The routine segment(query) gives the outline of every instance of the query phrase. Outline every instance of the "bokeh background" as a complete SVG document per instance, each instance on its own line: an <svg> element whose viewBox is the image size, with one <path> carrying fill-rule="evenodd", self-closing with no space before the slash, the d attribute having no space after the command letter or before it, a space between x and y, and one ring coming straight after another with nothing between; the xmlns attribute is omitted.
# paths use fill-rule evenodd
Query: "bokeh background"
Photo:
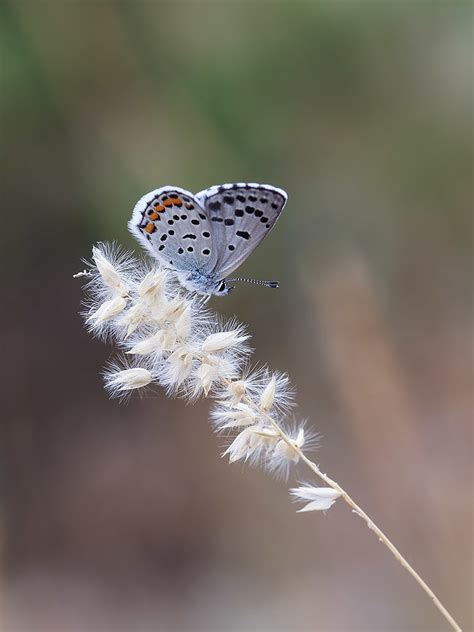
<svg viewBox="0 0 474 632"><path fill-rule="evenodd" d="M297 515L284 485L264 473L221 460L221 441L210 432L207 402L192 406L156 394L124 405L106 398L99 372L114 350L88 337L79 316L82 283L72 277L97 240L115 240L140 252L125 229L132 207L141 194L167 183L196 191L216 183L244 180L270 182L289 191L289 202L275 230L239 271L250 276L281 279L279 292L242 285L229 298L213 300L214 308L249 324L258 360L288 372L297 386L300 411L323 436L317 462L353 495L399 547L467 630L472 624L472 250L472 5L456 1L158 2L2 1L0 8L2 182L4 278L2 304L1 509L1 608L7 632L200 631L317 631L446 630L446 624L414 582L342 502L325 515Z"/></svg>

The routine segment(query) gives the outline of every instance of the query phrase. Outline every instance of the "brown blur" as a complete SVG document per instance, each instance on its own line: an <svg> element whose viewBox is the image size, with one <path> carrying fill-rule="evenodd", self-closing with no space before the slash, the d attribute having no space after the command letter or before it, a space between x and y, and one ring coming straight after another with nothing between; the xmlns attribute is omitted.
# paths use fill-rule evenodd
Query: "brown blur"
<svg viewBox="0 0 474 632"><path fill-rule="evenodd" d="M212 300L213 308L248 324L258 360L288 371L298 390L299 413L323 435L316 461L351 494L392 539L467 631L472 625L472 351L472 8L461 1L351 2L79 2L4 0L0 7L2 75L1 119L3 158L4 270L2 324L3 342L0 515L1 607L6 632L204 631L442 631L447 626L420 589L342 501L326 514L296 514L283 482L220 457L223 443L209 428L207 402L191 405L156 394L121 404L106 397L99 373L114 349L89 337L80 320L81 283L71 278L96 241L117 241L140 252L125 228L133 205L144 192L168 183L196 191L219 182L266 181L289 191L289 203L271 236L238 271L245 276L280 279L279 291L242 285L230 297ZM313 480L301 467L300 478Z"/></svg>

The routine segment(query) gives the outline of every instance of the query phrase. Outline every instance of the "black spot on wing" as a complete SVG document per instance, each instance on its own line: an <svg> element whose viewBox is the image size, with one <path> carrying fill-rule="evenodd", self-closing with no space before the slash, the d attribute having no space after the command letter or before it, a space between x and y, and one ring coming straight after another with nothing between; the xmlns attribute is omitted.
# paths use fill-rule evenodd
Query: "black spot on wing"
<svg viewBox="0 0 474 632"><path fill-rule="evenodd" d="M246 231L238 231L237 230L236 235L246 240L249 240L250 236L250 234Z"/></svg>

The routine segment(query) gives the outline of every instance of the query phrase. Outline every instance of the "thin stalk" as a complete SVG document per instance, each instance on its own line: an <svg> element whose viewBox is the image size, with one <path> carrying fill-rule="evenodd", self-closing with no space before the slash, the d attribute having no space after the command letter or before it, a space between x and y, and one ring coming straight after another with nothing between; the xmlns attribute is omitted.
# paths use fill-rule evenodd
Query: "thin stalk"
<svg viewBox="0 0 474 632"><path fill-rule="evenodd" d="M329 486L341 494L341 496L352 509L378 537L380 541L386 546L395 558L408 572L415 580L431 600L436 607L456 632L462 632L461 628L428 585L420 576L385 534L340 485L326 474L321 471L317 465L306 456L300 448L296 446L290 438L273 418L262 410L250 397L246 396L242 399L251 407L258 411L261 416L265 417L279 434L281 438L313 472Z"/></svg>

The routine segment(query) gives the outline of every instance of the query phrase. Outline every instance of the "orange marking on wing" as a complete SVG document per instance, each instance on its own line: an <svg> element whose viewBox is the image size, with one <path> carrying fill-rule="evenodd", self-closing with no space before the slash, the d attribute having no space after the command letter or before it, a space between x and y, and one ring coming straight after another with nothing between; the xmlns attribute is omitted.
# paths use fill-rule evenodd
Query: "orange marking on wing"
<svg viewBox="0 0 474 632"><path fill-rule="evenodd" d="M174 206L181 207L183 205L183 201L179 198L178 198L173 201L174 205Z"/></svg>
<svg viewBox="0 0 474 632"><path fill-rule="evenodd" d="M161 218L157 212L152 212L154 213L149 214L149 219L153 221L154 221Z"/></svg>
<svg viewBox="0 0 474 632"><path fill-rule="evenodd" d="M151 222L146 225L145 230L147 233L152 234L156 229L155 225Z"/></svg>
<svg viewBox="0 0 474 632"><path fill-rule="evenodd" d="M166 211L166 207L161 204L154 206L154 210L158 213L160 213Z"/></svg>
<svg viewBox="0 0 474 632"><path fill-rule="evenodd" d="M163 205L166 207L172 206L173 204L173 200L169 199L167 199L163 201Z"/></svg>

